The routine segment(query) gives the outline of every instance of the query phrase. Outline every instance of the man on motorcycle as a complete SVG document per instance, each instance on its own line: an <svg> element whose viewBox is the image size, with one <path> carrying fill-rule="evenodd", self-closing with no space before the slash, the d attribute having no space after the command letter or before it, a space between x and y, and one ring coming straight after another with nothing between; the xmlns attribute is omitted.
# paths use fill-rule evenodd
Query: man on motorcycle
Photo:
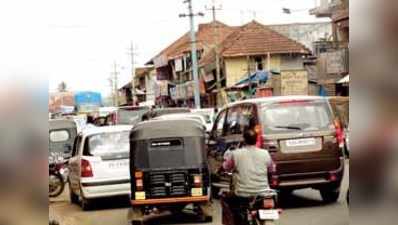
<svg viewBox="0 0 398 225"><path fill-rule="evenodd" d="M227 151L224 156L223 170L234 173L234 182L233 195L225 200L231 211L234 217L235 224L244 224L241 212L239 212L243 203L244 204L250 201L250 198L260 196L264 196L270 189L268 181L268 167L272 165L272 160L268 152L268 151L256 147L257 135L253 129L246 129L243 134L245 146L242 147L233 151Z"/></svg>

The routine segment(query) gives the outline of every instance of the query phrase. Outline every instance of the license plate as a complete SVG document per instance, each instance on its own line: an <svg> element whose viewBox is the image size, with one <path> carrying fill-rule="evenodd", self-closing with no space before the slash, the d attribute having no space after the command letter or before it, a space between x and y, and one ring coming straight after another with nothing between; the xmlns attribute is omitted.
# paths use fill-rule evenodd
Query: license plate
<svg viewBox="0 0 398 225"><path fill-rule="evenodd" d="M286 146L290 147L299 146L304 146L315 145L316 143L315 139L313 138L307 138L303 139L299 139L287 140L286 142Z"/></svg>
<svg viewBox="0 0 398 225"><path fill-rule="evenodd" d="M109 169L115 169L124 168L129 166L129 162L127 161L117 161L109 163Z"/></svg>
<svg viewBox="0 0 398 225"><path fill-rule="evenodd" d="M203 195L203 191L202 188L192 188L191 191L191 195L194 196L202 196Z"/></svg>
<svg viewBox="0 0 398 225"><path fill-rule="evenodd" d="M279 214L278 210L274 210L272 209L270 210L261 210L257 211L259 212L259 218L262 220L278 220L279 218Z"/></svg>

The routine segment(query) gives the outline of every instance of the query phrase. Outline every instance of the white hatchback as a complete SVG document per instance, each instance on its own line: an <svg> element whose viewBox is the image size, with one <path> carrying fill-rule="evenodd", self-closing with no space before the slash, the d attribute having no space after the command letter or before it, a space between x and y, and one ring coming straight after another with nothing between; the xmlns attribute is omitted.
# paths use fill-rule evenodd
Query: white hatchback
<svg viewBox="0 0 398 225"><path fill-rule="evenodd" d="M83 209L86 210L90 207L90 201L96 198L126 195L130 194L129 154L129 134L132 126L119 125L117 126L111 126L87 128L81 133L77 137L74 144L72 156L69 161L70 172L69 177L70 199L72 203L80 203Z"/></svg>

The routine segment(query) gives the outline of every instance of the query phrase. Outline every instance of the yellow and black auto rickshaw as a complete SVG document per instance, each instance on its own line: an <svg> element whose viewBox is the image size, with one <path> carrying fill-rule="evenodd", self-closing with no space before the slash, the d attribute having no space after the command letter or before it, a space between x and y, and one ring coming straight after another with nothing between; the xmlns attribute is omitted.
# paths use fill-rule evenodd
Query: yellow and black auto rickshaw
<svg viewBox="0 0 398 225"><path fill-rule="evenodd" d="M210 191L210 178L205 147L205 130L203 125L193 120L185 119L154 120L138 123L132 130L130 136L130 158L131 192L131 207L128 214L128 219L131 224L143 224L144 222L153 218L176 213L184 212L188 210L194 213L202 221L210 221L212 218L211 212Z"/></svg>

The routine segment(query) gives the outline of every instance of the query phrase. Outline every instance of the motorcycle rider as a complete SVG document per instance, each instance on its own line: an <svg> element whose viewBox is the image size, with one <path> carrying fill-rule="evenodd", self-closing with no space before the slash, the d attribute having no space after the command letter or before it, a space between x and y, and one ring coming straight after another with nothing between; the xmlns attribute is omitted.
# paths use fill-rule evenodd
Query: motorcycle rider
<svg viewBox="0 0 398 225"><path fill-rule="evenodd" d="M234 189L232 195L224 199L224 200L228 207L234 218L235 224L244 224L244 218L241 217L241 205L247 205L250 200L250 198L258 196L264 196L268 190L270 190L268 179L268 167L272 165L272 160L267 150L256 147L257 135L253 129L245 129L243 136L245 146L242 147L233 151L227 151L224 156L223 168L225 171L234 173Z"/></svg>

